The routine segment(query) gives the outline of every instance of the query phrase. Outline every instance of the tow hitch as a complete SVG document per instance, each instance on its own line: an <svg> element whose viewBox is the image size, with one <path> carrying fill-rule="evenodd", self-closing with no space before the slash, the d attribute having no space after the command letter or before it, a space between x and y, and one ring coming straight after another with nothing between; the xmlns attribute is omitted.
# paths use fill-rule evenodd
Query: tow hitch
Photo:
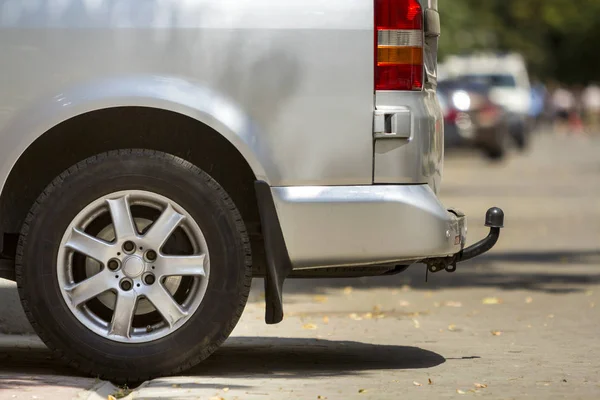
<svg viewBox="0 0 600 400"><path fill-rule="evenodd" d="M490 231L487 237L480 241L472 245L449 257L442 257L427 259L423 261L427 266L427 272L435 273L444 270L448 272L455 272L457 263L471 259L480 255L491 249L497 243L500 233L500 229L503 228L504 220L504 213L501 208L493 207L486 212L485 221L485 226L490 227Z"/></svg>

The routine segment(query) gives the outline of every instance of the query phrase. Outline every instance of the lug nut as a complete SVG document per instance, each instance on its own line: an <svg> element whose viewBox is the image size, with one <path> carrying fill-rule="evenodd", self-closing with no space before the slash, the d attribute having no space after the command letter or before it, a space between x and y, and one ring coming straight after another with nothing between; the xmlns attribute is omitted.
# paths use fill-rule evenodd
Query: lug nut
<svg viewBox="0 0 600 400"><path fill-rule="evenodd" d="M133 252L135 248L135 244L133 242L129 241L125 242L123 245L124 252L125 251L129 253Z"/></svg>
<svg viewBox="0 0 600 400"><path fill-rule="evenodd" d="M107 266L111 271L113 271L117 270L120 266L120 262L116 259L112 259L108 261Z"/></svg>
<svg viewBox="0 0 600 400"><path fill-rule="evenodd" d="M157 254L154 250L150 250L146 252L146 257L148 261L155 261L157 258Z"/></svg>
<svg viewBox="0 0 600 400"><path fill-rule="evenodd" d="M120 285L123 290L128 291L132 289L133 285L133 283L128 279L123 279Z"/></svg>
<svg viewBox="0 0 600 400"><path fill-rule="evenodd" d="M151 285L155 283L156 279L154 275L150 273L144 276L144 281L147 285Z"/></svg>

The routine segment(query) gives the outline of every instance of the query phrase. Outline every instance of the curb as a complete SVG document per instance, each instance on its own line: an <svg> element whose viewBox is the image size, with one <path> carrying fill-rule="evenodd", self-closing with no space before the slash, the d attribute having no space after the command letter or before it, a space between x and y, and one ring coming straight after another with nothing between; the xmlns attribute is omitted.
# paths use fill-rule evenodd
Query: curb
<svg viewBox="0 0 600 400"><path fill-rule="evenodd" d="M82 392L81 391L75 400L101 400L114 399L113 395L120 389L114 385L110 382L102 381L95 385L91 388ZM129 400L133 398L131 394L127 396L120 399L124 400Z"/></svg>

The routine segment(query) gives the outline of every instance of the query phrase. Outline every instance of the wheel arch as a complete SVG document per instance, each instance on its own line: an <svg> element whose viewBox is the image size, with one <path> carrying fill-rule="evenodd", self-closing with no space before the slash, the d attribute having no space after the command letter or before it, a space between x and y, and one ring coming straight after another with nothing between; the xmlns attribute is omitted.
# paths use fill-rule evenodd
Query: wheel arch
<svg viewBox="0 0 600 400"><path fill-rule="evenodd" d="M0 229L4 233L3 252L9 255L16 246L17 234L30 207L47 184L68 167L94 154L122 148L145 148L167 152L191 162L207 172L225 188L240 210L252 237L260 241L260 221L253 184L257 179L268 180L261 160L268 159L268 153L260 147L259 132L248 117L228 101L206 90L177 79L149 77L145 78L107 80L90 85L78 87L32 107L13 120L1 138L5 145L10 147L9 156L1 162ZM262 245L252 245L262 254Z"/></svg>

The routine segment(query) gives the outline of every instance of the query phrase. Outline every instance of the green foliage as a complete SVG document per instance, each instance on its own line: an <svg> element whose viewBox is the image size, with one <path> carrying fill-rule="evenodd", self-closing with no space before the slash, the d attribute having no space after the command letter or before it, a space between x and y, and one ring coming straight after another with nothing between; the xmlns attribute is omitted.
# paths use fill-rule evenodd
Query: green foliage
<svg viewBox="0 0 600 400"><path fill-rule="evenodd" d="M527 60L532 74L543 79L552 79L572 83L585 83L595 80L600 80L600 56L596 48L596 41L600 36L600 0L440 0L440 12L442 19L442 37L440 41L440 53L442 58L447 55L481 50L496 51L519 51Z"/></svg>

